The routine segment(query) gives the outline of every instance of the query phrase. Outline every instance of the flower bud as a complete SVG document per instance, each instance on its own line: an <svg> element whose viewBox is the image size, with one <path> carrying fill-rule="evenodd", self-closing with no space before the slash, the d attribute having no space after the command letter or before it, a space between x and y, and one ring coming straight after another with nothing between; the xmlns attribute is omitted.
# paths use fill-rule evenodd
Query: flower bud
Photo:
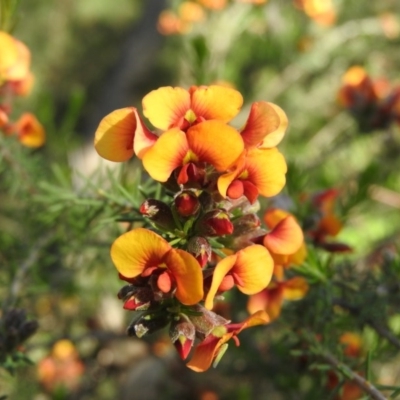
<svg viewBox="0 0 400 400"><path fill-rule="evenodd" d="M193 255L199 263L202 268L205 266L210 259L212 252L211 246L208 241L204 237L196 236L191 238L188 242L187 247L187 251Z"/></svg>
<svg viewBox="0 0 400 400"><path fill-rule="evenodd" d="M208 212L201 218L197 224L197 227L200 234L207 236L218 236L229 235L233 233L234 228L232 223L227 212L223 210L215 210Z"/></svg>
<svg viewBox="0 0 400 400"><path fill-rule="evenodd" d="M139 208L140 213L151 220L156 226L162 229L169 230L175 229L175 223L173 217L172 212L169 206L165 203L159 200L153 199L147 199Z"/></svg>
<svg viewBox="0 0 400 400"><path fill-rule="evenodd" d="M136 288L135 292L132 292L130 296L124 299L124 304L123 308L129 310L133 311L137 310L138 311L142 311L146 310L151 306L151 302L154 298L154 294L150 287L145 287L143 288Z"/></svg>
<svg viewBox="0 0 400 400"><path fill-rule="evenodd" d="M184 190L175 197L174 201L177 211L181 216L186 217L193 216L199 211L200 207L200 203L196 194L192 191L188 190Z"/></svg>
<svg viewBox="0 0 400 400"><path fill-rule="evenodd" d="M182 167L178 174L177 179L178 184L183 185L190 183L191 185L199 188L203 187L206 174L204 169L197 166L193 163L189 163Z"/></svg>
<svg viewBox="0 0 400 400"><path fill-rule="evenodd" d="M202 305L199 304L194 307L194 311L202 314L200 315L188 315L188 317L195 327L197 335L205 337L211 333L216 327L223 326L229 323L230 321L213 312L213 311L208 310Z"/></svg>
<svg viewBox="0 0 400 400"><path fill-rule="evenodd" d="M194 325L188 320L182 318L178 321L175 321L171 323L169 334L170 338L178 353L182 360L186 359L189 354L194 342L196 330Z"/></svg>

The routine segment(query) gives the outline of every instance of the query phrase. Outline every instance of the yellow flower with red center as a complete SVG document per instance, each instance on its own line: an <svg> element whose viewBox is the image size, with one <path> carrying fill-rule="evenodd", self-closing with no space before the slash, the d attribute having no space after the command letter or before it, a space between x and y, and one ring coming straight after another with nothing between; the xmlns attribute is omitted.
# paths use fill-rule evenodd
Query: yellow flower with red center
<svg viewBox="0 0 400 400"><path fill-rule="evenodd" d="M195 349L194 353L190 361L187 365L189 368L196 372L204 372L209 368L215 359L219 359L222 356L226 349L226 344L230 339L234 340L238 347L239 343L237 336L241 331L250 327L268 323L269 319L268 315L263 311L259 311L249 317L241 323L224 325L216 327Z"/></svg>
<svg viewBox="0 0 400 400"><path fill-rule="evenodd" d="M163 87L153 91L143 98L143 113L155 127L164 131L174 128L185 130L195 123L207 120L215 120L223 122L229 121L238 113L243 101L241 94L233 89L215 85L207 87L192 87L189 91L178 87ZM134 107L130 107L117 110L103 118L95 134L95 147L100 156L111 161L126 161L135 154L141 159L146 151L154 145L159 136L150 131L143 123Z"/></svg>
<svg viewBox="0 0 400 400"><path fill-rule="evenodd" d="M172 248L170 244L160 236L153 232L143 228L138 228L124 234L115 240L111 249L111 257L119 273L125 278L148 277L154 274L157 278L157 285L161 292L173 294L182 304L189 305L197 304L203 297L203 280L201 267L195 258L190 254L183 250Z"/></svg>
<svg viewBox="0 0 400 400"><path fill-rule="evenodd" d="M245 145L245 150L233 168L225 174L220 177L218 181L218 188L221 195L236 199L243 195L248 198L251 203L255 202L259 194L268 197L273 196L280 192L286 183L285 175L287 168L285 160L281 153L274 147L281 142L288 125L288 121L285 113L281 108L271 103L265 102L256 102L252 104L250 113L246 123L240 133Z"/></svg>
<svg viewBox="0 0 400 400"><path fill-rule="evenodd" d="M190 127L186 133L176 128L170 130L162 134L155 144L143 155L143 166L153 179L162 182L167 181L171 174L176 168L188 166L191 164L198 165L204 163L210 164L218 171L222 172L229 168L237 159L241 154L244 148L243 142L238 132L233 128L220 121L213 120L199 123ZM184 184L187 180L185 168L178 178L178 184Z"/></svg>
<svg viewBox="0 0 400 400"><path fill-rule="evenodd" d="M206 296L205 305L206 309L212 309L214 298L222 286L225 291L236 285L241 292L248 295L257 293L266 287L271 280L273 269L273 261L268 251L263 246L257 245L253 245L245 248L232 255L230 255L218 262L213 272L212 281L210 288Z"/></svg>

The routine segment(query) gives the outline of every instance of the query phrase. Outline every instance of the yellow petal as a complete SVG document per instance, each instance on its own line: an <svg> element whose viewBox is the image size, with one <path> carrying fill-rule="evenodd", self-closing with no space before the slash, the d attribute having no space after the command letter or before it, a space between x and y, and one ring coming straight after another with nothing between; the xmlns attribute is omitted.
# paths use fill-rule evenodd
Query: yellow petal
<svg viewBox="0 0 400 400"><path fill-rule="evenodd" d="M141 274L147 267L158 266L162 263L163 258L172 248L165 239L153 232L143 228L137 228L122 235L115 240L111 248L111 258L118 271L126 278L132 278Z"/></svg>
<svg viewBox="0 0 400 400"><path fill-rule="evenodd" d="M133 142L137 123L136 120L135 110L132 106L127 108L119 109L114 111L103 118L98 127L95 134L94 145L99 155L108 160L118 162L126 161L134 155L133 146Z"/></svg>
<svg viewBox="0 0 400 400"><path fill-rule="evenodd" d="M202 270L196 259L190 254L185 251L177 249L174 249L168 252L164 260L169 271L171 271L176 281L177 287L176 293L175 295L182 304L189 305L197 304L203 297L203 279Z"/></svg>
<svg viewBox="0 0 400 400"><path fill-rule="evenodd" d="M195 88L192 92L192 109L197 117L201 117L207 120L218 120L223 122L227 122L234 118L238 113L243 103L242 95L234 89L227 87L212 85L213 86Z"/></svg>
<svg viewBox="0 0 400 400"><path fill-rule="evenodd" d="M179 127L183 119L190 107L190 96L189 92L182 88L178 87L163 87L152 91L144 97L142 103L144 116L157 128L163 130L167 130L173 127Z"/></svg>
<svg viewBox="0 0 400 400"><path fill-rule="evenodd" d="M6 79L13 81L17 81L25 79L29 75L30 59L31 58L29 49L21 42L15 39L15 42L18 54L16 62L10 67L8 69L6 73Z"/></svg>
<svg viewBox="0 0 400 400"><path fill-rule="evenodd" d="M282 284L283 288L283 296L285 300L295 301L304 298L307 293L309 289L308 282L302 277L295 277L288 280Z"/></svg>
<svg viewBox="0 0 400 400"><path fill-rule="evenodd" d="M235 274L239 277L240 283L237 283L237 286L240 291L248 295L257 293L267 287L271 280L274 267L274 263L270 254L266 248L260 245L252 245L236 253L237 259L231 273Z"/></svg>
<svg viewBox="0 0 400 400"><path fill-rule="evenodd" d="M244 150L244 143L239 133L233 128L219 121L205 121L190 127L187 133L187 137L190 149L197 155L200 161L207 162L213 165L219 171L224 171L230 167L238 158Z"/></svg>
<svg viewBox="0 0 400 400"><path fill-rule="evenodd" d="M17 63L18 57L18 51L17 42L12 36L5 32L0 31L0 81L4 79L4 80L8 80L7 70Z"/></svg>
<svg viewBox="0 0 400 400"><path fill-rule="evenodd" d="M275 147L271 149L255 149L248 151L246 162L246 169L248 172L248 180L256 186L260 194L266 197L270 197L279 193L285 185L286 180L285 176L287 169L286 163L284 157Z"/></svg>
<svg viewBox="0 0 400 400"><path fill-rule="evenodd" d="M237 255L232 255L227 257L226 257L220 261L217 265L214 270L211 286L207 294L205 301L205 307L210 310L213 308L213 301L219 287L227 273L233 268L237 259Z"/></svg>
<svg viewBox="0 0 400 400"><path fill-rule="evenodd" d="M182 166L189 149L185 133L177 129L173 129L162 134L154 145L146 151L142 159L144 167L152 178L160 182L166 182L175 168Z"/></svg>

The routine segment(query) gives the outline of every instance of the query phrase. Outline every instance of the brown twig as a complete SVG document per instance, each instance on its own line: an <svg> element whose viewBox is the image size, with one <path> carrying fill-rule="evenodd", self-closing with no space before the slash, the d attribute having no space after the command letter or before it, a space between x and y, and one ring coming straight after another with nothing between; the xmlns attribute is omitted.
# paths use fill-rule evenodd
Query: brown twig
<svg viewBox="0 0 400 400"><path fill-rule="evenodd" d="M325 351L321 351L321 353L316 354L320 358L326 362L330 365L336 370L342 373L347 377L353 381L357 386L370 396L373 400L387 400L387 398L373 385L363 377L354 371L352 369L329 353Z"/></svg>

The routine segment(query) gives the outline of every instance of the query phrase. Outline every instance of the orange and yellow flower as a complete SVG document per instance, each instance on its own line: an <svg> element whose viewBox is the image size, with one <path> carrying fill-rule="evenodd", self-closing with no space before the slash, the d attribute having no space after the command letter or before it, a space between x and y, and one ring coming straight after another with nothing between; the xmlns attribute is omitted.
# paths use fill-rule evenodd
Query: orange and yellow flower
<svg viewBox="0 0 400 400"><path fill-rule="evenodd" d="M40 361L38 365L38 379L39 381L47 391L52 392L62 387L70 391L76 390L79 385L80 380L84 372L84 366L75 347L71 341L64 339L56 342L53 347L51 355Z"/></svg>
<svg viewBox="0 0 400 400"><path fill-rule="evenodd" d="M205 305L206 309L212 309L215 296L222 286L224 291L231 289L235 284L241 292L248 295L258 293L268 285L271 280L273 269L273 261L268 251L263 246L257 245L253 245L245 248L232 255L226 257L217 264L213 272L212 282L209 290L206 296Z"/></svg>
<svg viewBox="0 0 400 400"><path fill-rule="evenodd" d="M160 236L153 232L143 228L138 228L124 234L115 240L111 249L111 257L119 273L126 278L145 277L154 276L159 290L164 293L174 295L182 304L191 305L198 303L203 297L203 279L201 267L195 258L190 254L183 250L172 248L170 244Z"/></svg>
<svg viewBox="0 0 400 400"><path fill-rule="evenodd" d="M33 148L41 147L45 142L46 138L44 128L34 115L30 113L24 113L15 123L11 128L15 131L19 141L25 146Z"/></svg>
<svg viewBox="0 0 400 400"><path fill-rule="evenodd" d="M269 316L271 321L272 321L279 317L284 301L293 301L300 300L305 297L309 289L309 286L306 280L302 277L296 277L286 280L274 280L267 288L260 292L249 297L247 305L247 309L250 314L263 309Z"/></svg>
<svg viewBox="0 0 400 400"><path fill-rule="evenodd" d="M229 324L217 327L197 346L191 359L187 366L195 372L204 372L210 367L214 360L219 361L226 349L226 344L230 339L234 340L238 347L239 343L237 336L241 331L250 327L268 323L269 319L268 315L263 311L259 311L249 317L241 323L233 324Z"/></svg>

